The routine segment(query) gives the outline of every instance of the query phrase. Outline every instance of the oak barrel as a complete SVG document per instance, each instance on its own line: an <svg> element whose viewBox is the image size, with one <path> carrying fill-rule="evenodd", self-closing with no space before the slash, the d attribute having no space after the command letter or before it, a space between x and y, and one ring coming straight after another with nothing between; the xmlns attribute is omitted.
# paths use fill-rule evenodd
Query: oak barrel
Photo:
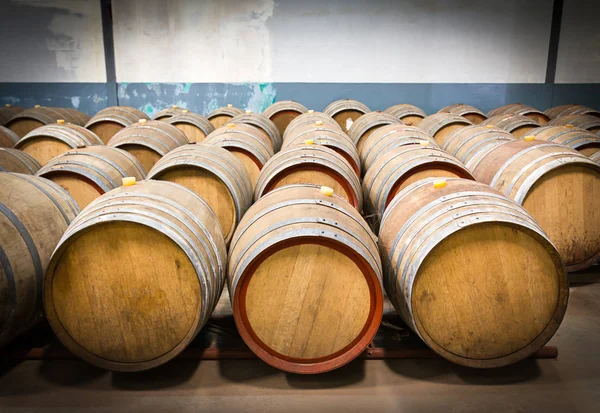
<svg viewBox="0 0 600 413"><path fill-rule="evenodd" d="M488 113L488 117L493 117L499 115L508 114L512 114L516 115L525 116L533 120L543 126L550 121L550 117L543 112L533 107L517 103L518 104L510 104L497 108L493 110Z"/></svg>
<svg viewBox="0 0 600 413"><path fill-rule="evenodd" d="M582 115L582 114L595 116L600 118L600 111L587 107L583 105L573 104L563 105L554 107L549 109L544 112L548 117L552 119L557 118L562 116L575 115Z"/></svg>
<svg viewBox="0 0 600 413"><path fill-rule="evenodd" d="M12 172L24 174L34 175L41 167L38 161L28 154L18 149L10 148L0 148L0 172Z"/></svg>
<svg viewBox="0 0 600 413"><path fill-rule="evenodd" d="M281 148L282 142L282 138L276 125L269 119L265 115L247 112L242 114L237 115L231 119L231 123L246 124L253 126L261 130L266 137L271 141L275 152L278 152Z"/></svg>
<svg viewBox="0 0 600 413"><path fill-rule="evenodd" d="M182 113L165 120L165 122L174 126L185 134L189 142L202 142L209 134L215 130L215 129L208 119L201 115L184 110Z"/></svg>
<svg viewBox="0 0 600 413"><path fill-rule="evenodd" d="M524 209L485 184L451 177L443 181L433 178L416 182L398 194L388 207L382 221L379 242L384 272L384 285L388 296L404 320L433 351L453 362L470 367L485 368L504 366L529 357L543 346L557 330L565 313L569 292L566 273L558 253L545 233Z"/></svg>
<svg viewBox="0 0 600 413"><path fill-rule="evenodd" d="M590 155L590 158L595 162L599 164L600 164L600 152L595 152L594 154Z"/></svg>
<svg viewBox="0 0 600 413"><path fill-rule="evenodd" d="M239 159L227 150L216 145L204 144L188 144L175 149L159 160L148 174L148 179L169 181L185 186L203 198L215 213L222 229L226 242L230 241L236 226L253 201L252 182L248 173Z"/></svg>
<svg viewBox="0 0 600 413"><path fill-rule="evenodd" d="M472 125L472 122L461 116L451 113L441 112L426 117L417 124L416 126L420 128L428 134L435 138L439 145L441 146L448 135L461 128Z"/></svg>
<svg viewBox="0 0 600 413"><path fill-rule="evenodd" d="M486 183L498 190L524 207L540 225L548 235L560 253L569 271L586 268L600 259L600 167L584 155L563 145L534 140L530 141L518 140L493 148L480 158L476 164L471 165L471 170L478 181Z"/></svg>
<svg viewBox="0 0 600 413"><path fill-rule="evenodd" d="M321 112L316 112L313 110L309 110L308 112L301 115L292 120L286 129L282 137L284 142L289 136L295 135L296 128L303 128L307 125L313 125L318 122L323 126L339 130L341 133L342 129L330 116L325 114Z"/></svg>
<svg viewBox="0 0 600 413"><path fill-rule="evenodd" d="M43 177L56 183L69 193L81 209L85 208L89 203L103 194L121 186L123 178L132 177L139 181L145 178L146 172L141 163L131 154L118 148L103 146L90 146L71 150L54 158L47 163L37 172L37 176Z"/></svg>
<svg viewBox="0 0 600 413"><path fill-rule="evenodd" d="M348 131L348 134L356 146L358 151L361 151L364 141L374 132L381 127L389 125L399 125L403 122L391 115L378 111L372 111L356 119Z"/></svg>
<svg viewBox="0 0 600 413"><path fill-rule="evenodd" d="M585 155L589 156L596 152L600 151L600 136L581 128L577 128L570 126L547 126L534 129L528 132L528 136L533 136L539 140L543 140L547 142L559 143L579 151Z"/></svg>
<svg viewBox="0 0 600 413"><path fill-rule="evenodd" d="M272 121L278 128L280 135L282 135L290 122L298 116L308 111L308 109L299 103L291 100L286 100L284 101L279 101L274 103L264 110L263 115Z"/></svg>
<svg viewBox="0 0 600 413"><path fill-rule="evenodd" d="M363 115L371 111L366 105L358 101L351 99L342 99L330 103L323 111L323 113L333 118L338 124L344 132L348 132L354 121Z"/></svg>
<svg viewBox="0 0 600 413"><path fill-rule="evenodd" d="M459 160L441 149L433 147L425 147L419 144L410 144L388 150L375 160L365 175L363 182L363 189L366 200L365 205L365 211L371 217L370 221L375 229L379 228L379 223L387 207L393 199L400 191L414 182L422 179L436 177L440 178L453 177L464 178L474 180L473 176Z"/></svg>
<svg viewBox="0 0 600 413"><path fill-rule="evenodd" d="M438 112L443 112L452 113L466 118L470 121L475 125L479 124L487 119L487 117L482 111L475 107L467 104L458 103L458 104L449 105L439 110Z"/></svg>
<svg viewBox="0 0 600 413"><path fill-rule="evenodd" d="M57 337L74 354L99 367L119 371L140 371L164 364L182 351L191 341L209 318L222 291L226 261L226 246L216 217L205 201L183 186L164 181L144 181L131 186L123 186L101 196L86 207L68 228L53 254L45 276L44 303L48 320Z"/></svg>
<svg viewBox="0 0 600 413"><path fill-rule="evenodd" d="M410 126L418 124L421 120L427 116L425 112L421 109L416 106L408 104L399 104L387 108L384 112L396 117L400 120L405 124Z"/></svg>
<svg viewBox="0 0 600 413"><path fill-rule="evenodd" d="M333 126L329 125L324 127L319 120L312 124L306 124L295 127L292 134L288 135L287 139L283 144L282 149L286 149L293 146L304 145L323 145L337 152L347 160L357 175L360 176L361 172L361 166L356 147L348 135L341 131L337 123Z"/></svg>
<svg viewBox="0 0 600 413"><path fill-rule="evenodd" d="M418 127L403 125L392 125L384 126L376 130L365 139L363 144L359 153L363 168L363 176L370 167L372 163L387 151L397 147L412 144L419 144L426 146L439 147L435 139Z"/></svg>
<svg viewBox="0 0 600 413"><path fill-rule="evenodd" d="M216 129L220 127L225 126L235 116L244 113L243 110L232 106L231 104L227 106L216 109L209 114L207 118L214 127Z"/></svg>
<svg viewBox="0 0 600 413"><path fill-rule="evenodd" d="M236 326L245 342L256 355L274 367L293 373L313 374L333 370L347 363L359 355L371 341L381 322L383 303L383 294L381 286L381 267L375 236L357 211L341 197L324 195L316 186L292 185L271 192L256 202L246 213L234 235L230 249L228 269L228 283Z"/></svg>
<svg viewBox="0 0 600 413"><path fill-rule="evenodd" d="M33 176L14 173L0 173L0 249L0 347L34 325L42 316L42 290L44 273L53 251L67 227L79 211L76 205L66 192L52 182Z"/></svg>
<svg viewBox="0 0 600 413"><path fill-rule="evenodd" d="M114 147L125 150L137 158L144 168L145 171L149 171L160 158L172 150L189 142L184 133L174 126L161 121L148 121L141 119L138 123L131 125L114 135L108 143L108 146Z"/></svg>
<svg viewBox="0 0 600 413"><path fill-rule="evenodd" d="M270 140L256 127L246 124L239 124L229 123L227 126L219 128L210 134L204 142L222 147L234 154L242 163L250 176L253 189L263 167L274 154L274 149Z"/></svg>
<svg viewBox="0 0 600 413"><path fill-rule="evenodd" d="M583 115L574 115L562 116L558 118L553 119L549 124L551 126L560 126L571 125L574 127L585 129L594 133L600 132L600 118L592 115L585 114Z"/></svg>
<svg viewBox="0 0 600 413"><path fill-rule="evenodd" d="M26 109L21 107L10 105L12 104L6 104L2 107L0 107L0 126L3 126L11 119L16 115L21 112L25 110Z"/></svg>
<svg viewBox="0 0 600 413"><path fill-rule="evenodd" d="M17 143L20 138L17 134L10 129L0 125L0 147L8 148L12 148Z"/></svg>
<svg viewBox="0 0 600 413"><path fill-rule="evenodd" d="M83 113L73 109L69 109L52 107L43 107L37 106L35 107L21 111L8 121L5 126L14 131L19 137L23 137L35 129L45 125L52 124L61 119L67 123L80 126L84 126L89 119L89 117Z"/></svg>
<svg viewBox="0 0 600 413"><path fill-rule="evenodd" d="M489 125L503 129L512 134L517 138L524 137L531 130L541 126L539 123L529 117L508 113L491 117L487 120L481 123L482 126Z"/></svg>
<svg viewBox="0 0 600 413"><path fill-rule="evenodd" d="M84 126L98 135L106 145L113 136L124 128L139 122L140 119L149 120L149 117L143 112L135 108L126 106L112 106L101 110L94 115Z"/></svg>
<svg viewBox="0 0 600 413"><path fill-rule="evenodd" d="M481 125L473 125L455 131L447 137L441 148L457 158L468 167L471 160L474 157L481 151L503 144L503 143L516 140L516 138L508 132L502 129L498 129L491 125L479 126Z"/></svg>
<svg viewBox="0 0 600 413"><path fill-rule="evenodd" d="M37 128L26 135L15 144L15 148L26 152L39 162L42 166L55 157L72 149L85 146L100 145L104 145L101 139L91 131L81 126L63 123L53 123Z"/></svg>
<svg viewBox="0 0 600 413"><path fill-rule="evenodd" d="M359 178L346 159L330 148L320 145L305 145L301 146L294 146L281 151L270 159L263 168L258 178L253 198L257 200L277 188L297 184L310 184L329 187L337 194L345 199L360 212L362 211L363 199Z"/></svg>
<svg viewBox="0 0 600 413"><path fill-rule="evenodd" d="M154 114L151 119L154 120L161 120L163 121L177 115L184 113L184 111L188 111L188 109L184 108L175 105L172 105L172 106L164 109Z"/></svg>

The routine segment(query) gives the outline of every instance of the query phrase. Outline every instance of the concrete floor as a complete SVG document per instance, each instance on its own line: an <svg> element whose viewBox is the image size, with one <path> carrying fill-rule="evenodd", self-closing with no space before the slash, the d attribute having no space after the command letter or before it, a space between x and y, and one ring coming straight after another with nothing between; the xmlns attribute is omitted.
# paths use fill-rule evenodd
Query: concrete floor
<svg viewBox="0 0 600 413"><path fill-rule="evenodd" d="M133 411L156 412L268 412L324 411L333 412L369 412L374 411L419 412L437 411L446 412L600 412L600 283L572 287L567 315L557 334L549 344L559 348L559 359L528 360L506 368L482 371L455 366L443 360L358 360L339 370L319 376L298 376L286 374L271 368L260 361L175 361L149 372L127 374L106 372L77 361L28 361L0 369L0 412L64 412L71 411L102 412Z"/></svg>

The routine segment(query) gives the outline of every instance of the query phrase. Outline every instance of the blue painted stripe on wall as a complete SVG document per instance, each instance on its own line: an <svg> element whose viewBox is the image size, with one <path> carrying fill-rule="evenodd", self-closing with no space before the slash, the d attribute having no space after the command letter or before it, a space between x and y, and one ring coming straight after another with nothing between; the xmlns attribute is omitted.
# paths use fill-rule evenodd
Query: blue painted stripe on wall
<svg viewBox="0 0 600 413"><path fill-rule="evenodd" d="M218 107L231 103L235 106L261 112L276 100L295 100L312 109L321 110L333 100L350 97L363 102L373 110L381 110L398 103L410 103L420 107L427 113L433 113L447 105L460 102L473 105L486 112L504 104L519 102L542 110L561 104L579 103L600 109L600 84L393 84L371 83L251 83L237 84L215 83L119 83L118 88L118 100L120 105L134 106L150 114L171 105L186 107L195 112L206 114ZM106 83L0 83L0 102L29 107L38 104L49 106L74 107L89 114L93 114L108 105Z"/></svg>

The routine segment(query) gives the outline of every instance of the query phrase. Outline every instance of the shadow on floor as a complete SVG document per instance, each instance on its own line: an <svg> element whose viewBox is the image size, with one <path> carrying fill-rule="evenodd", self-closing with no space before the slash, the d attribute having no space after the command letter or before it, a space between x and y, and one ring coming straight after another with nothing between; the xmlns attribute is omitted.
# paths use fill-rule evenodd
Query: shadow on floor
<svg viewBox="0 0 600 413"><path fill-rule="evenodd" d="M80 360L42 360L38 371L41 377L52 383L64 386L73 387L82 387L96 380L109 373L109 372L103 369L99 368Z"/></svg>
<svg viewBox="0 0 600 413"><path fill-rule="evenodd" d="M175 387L189 382L192 377L200 365L201 360L173 360L165 364L149 370L137 372L113 372L111 383L114 388L125 390L143 391L148 390L157 390Z"/></svg>
<svg viewBox="0 0 600 413"><path fill-rule="evenodd" d="M356 359L346 365L330 372L320 374L312 375L286 374L286 382L292 387L298 389L329 389L342 387L366 381L365 380L365 366L366 360L362 359Z"/></svg>
<svg viewBox="0 0 600 413"><path fill-rule="evenodd" d="M272 377L283 374L282 372L259 360L218 360L219 369L220 375L235 383L249 383L263 379L267 377Z"/></svg>
<svg viewBox="0 0 600 413"><path fill-rule="evenodd" d="M473 385L500 385L522 383L537 380L541 375L541 371L537 360L533 359L527 359L512 365L508 366L490 369L481 369L471 368L454 364L441 358L436 360L384 360L389 368L397 374L411 379L431 382Z"/></svg>

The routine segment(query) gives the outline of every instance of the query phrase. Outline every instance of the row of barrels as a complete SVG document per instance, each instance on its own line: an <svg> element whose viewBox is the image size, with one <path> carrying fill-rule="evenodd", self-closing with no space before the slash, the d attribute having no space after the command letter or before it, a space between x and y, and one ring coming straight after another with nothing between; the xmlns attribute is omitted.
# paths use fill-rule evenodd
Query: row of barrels
<svg viewBox="0 0 600 413"><path fill-rule="evenodd" d="M322 165L339 165L334 156L325 148L329 148L347 160L354 171L360 173L361 166L369 167L372 160L376 158L389 169L393 164L380 160L382 152L394 148L388 144L393 141L392 137L399 132L393 125L402 123L386 113L372 112L361 116L351 127L348 136L338 129L332 132L332 122L328 125L323 124L326 115L307 112L298 118L306 124L284 146L285 150L291 145L308 142L315 143L315 139L303 139L307 137L317 137L315 147L295 148L276 157L259 182L259 174L274 152L265 136L263 140L252 126L232 123L205 141L227 147L241 160L249 173L253 187L257 186L256 199L265 192L280 185L310 181L306 175L314 172L303 163L313 162L317 168L328 169ZM124 129L111 139L112 145L127 150L139 160L143 167L137 170L150 170L159 159L174 148L188 142L181 133L161 123L142 120ZM50 139L61 135L59 129L81 132L79 136L71 137L70 147L81 147L87 144L101 144L94 134L70 124L44 126L33 134L24 138L19 146L42 164L55 155L69 149L65 139ZM509 135L500 136L492 125L487 124L488 130L473 130L475 140L470 137L471 128L454 135L444 143L446 149L461 151L460 161L476 166L476 153L483 153L479 150L500 143L508 143ZM563 127L547 127L534 130L528 137L535 136L554 142L564 142L587 154L594 155L598 148L597 138L568 125ZM470 124L465 119L441 113L426 118L419 123L438 143L446 141L446 137ZM349 201L362 211L362 191L357 188L361 185L343 168L318 178L321 183L330 184L338 193L345 194ZM368 196L368 212L382 214L382 207L402 186L394 187L389 194L384 192L372 193L372 186L382 172L379 168L377 174L365 175L365 192ZM32 171L36 167L32 160L18 152L18 156L5 154L11 163L22 162L24 170ZM281 179L275 179L281 163L289 163ZM403 128L401 135L413 137L414 132ZM434 156L437 149L427 148L430 156ZM251 114L243 114L244 118L261 117ZM358 154L353 148L347 137L357 146ZM404 158L411 157L414 152L405 152ZM303 124L298 123L289 129L297 129ZM43 172L52 173L52 168L45 168ZM415 180L422 176L417 174L410 179ZM401 185L407 186L412 181L408 180ZM466 177L468 173L461 172L459 176ZM89 201L84 200L80 205L85 206ZM318 118L314 126L309 123ZM442 154L442 162L448 159ZM237 219L241 218L238 207ZM381 128L381 134L374 133ZM289 110L287 103L284 110ZM340 174L345 176L338 180Z"/></svg>
<svg viewBox="0 0 600 413"><path fill-rule="evenodd" d="M504 365L527 356L545 343L559 325L566 305L566 279L559 256L541 227L524 210L485 185L472 181L472 172L439 147L441 124L432 135L379 112L350 122L307 111L303 116L282 115L278 126L284 125L282 151L263 164L254 187L256 203L248 209L231 238L227 273L236 323L247 344L264 360L284 370L307 373L330 370L350 360L362 351L377 329L381 316L382 284L408 324L437 352L458 363L481 367ZM178 187L150 181L112 191L89 204L68 234L62 251L46 277L46 312L59 337L71 351L96 364L118 370L138 370L158 365L178 354L204 322L198 308L210 310L218 290L205 290L206 285L219 286L214 270L220 268L222 244L189 237L193 223L176 232L170 218L194 209ZM383 266L374 235L358 212L362 207L360 183L381 160L382 167L414 161L415 157L424 159L408 167L398 182L387 183L393 187L381 216L380 246ZM237 164L237 175L251 176L238 157L219 158L209 136L204 144L182 145L154 163L157 177L169 169L169 164L182 166L194 157L214 162L211 166L198 168L200 178L171 169L181 185L203 187L201 174L215 176L221 184L227 179L214 173L218 165ZM479 304L496 300L478 320L468 317L449 323L438 309L451 304L457 312L474 311L469 299L475 292L455 280L458 273L470 281L490 268L483 266L490 251L497 254L500 268L509 257L515 265L484 286ZM140 280L142 272L172 277L176 274L196 274L173 288L182 290L182 305L171 307L175 291L160 291L160 279ZM154 345L138 341L149 326L165 326L187 311L198 317L183 317L167 336L157 330L150 331ZM124 290L138 282L149 282L140 291L158 291L156 297L115 297L109 291ZM455 254L467 261L483 240L492 245L476 259L482 265L468 275ZM116 324L120 313L99 314L107 306L135 315L137 332ZM119 272L116 267L132 257L142 257L162 251L138 273L134 263ZM458 262L447 271L448 280L440 280L424 269L449 260ZM443 297L444 281L452 282L464 293L455 300ZM429 198L433 215L424 214L422 206L402 214L407 205L415 204ZM236 130L242 126L227 120L221 133L248 136ZM198 211L195 223L203 228L216 217ZM465 249L448 248L444 240L453 238L455 231ZM417 239L414 232L428 223L428 233L438 237ZM252 179L236 197L252 200ZM531 287L540 292L535 303L523 294ZM464 197L465 219L452 209L464 207L452 198ZM85 261L95 247L101 252L103 259ZM525 305L532 317L521 321L519 305ZM102 331L79 328L87 323L103 326ZM86 299L85 293L92 283L98 294ZM392 148L381 145L404 140L409 143ZM525 259L540 273L523 270ZM385 229L395 237L404 234L408 238L382 238ZM430 177L447 176L446 181L422 181ZM331 265L341 269L338 276L330 276ZM394 148L405 155L385 157ZM415 250L406 251L405 246L413 239ZM415 291L419 301L405 301ZM415 276L420 265L427 276ZM75 300L79 307L68 308L67 303ZM88 274L81 280L75 268ZM501 326L491 322L500 318L506 322ZM370 153L373 164L364 168ZM469 129L468 124L448 134ZM110 300L99 308L100 299ZM223 242L227 242L221 220ZM333 188L318 188L325 183Z"/></svg>
<svg viewBox="0 0 600 413"><path fill-rule="evenodd" d="M375 231L387 205L398 192L415 181L428 176L475 178L504 190L506 194L527 207L556 243L570 271L585 268L597 260L595 219L588 206L594 202L595 172L588 165L592 163L580 154L597 155L600 148L599 139L594 135L569 125L529 129L521 142L510 142L518 136L488 123L476 127L465 118L447 113L440 113L426 117L415 127L408 126L392 115L380 112L370 112L355 119L346 135L336 120L326 114L307 110L294 118L288 113L280 151L275 155L275 145L265 130L243 122L257 120L274 123L257 114L238 114L240 123L231 122L209 133L203 141L226 149L240 160L248 174L253 194L241 198L239 189L222 192L223 184L198 185L207 189L202 194L217 211L228 240L250 203L277 187L297 183L311 183L329 186L344 197L361 212L366 212ZM103 144L93 132L71 124L52 124L38 128L19 141L18 146L24 153L0 152L13 163L23 162L23 171L6 165L7 170L22 172L35 170L34 162L23 154L29 154L43 166L40 175L53 177L65 187L80 187L75 197L82 208L96 196L116 187L119 179L89 178L104 167L113 170L115 166L105 162L106 158L124 158L109 150L82 146ZM141 179L168 153L190 141L182 131L165 122L142 119L117 133L108 141L111 147L125 150L137 160L135 177ZM79 177L72 181L73 170L80 167L83 150L88 158L95 151L95 168L86 168L85 182ZM191 180L181 165L194 151L184 150L171 167L180 169L170 174L173 180ZM567 209L558 201L562 196L566 205L576 199L581 200ZM57 154L67 152L70 147L76 148L64 158L56 158ZM285 103L279 107L289 112L293 104ZM546 184L554 170L559 175ZM560 142L580 151L568 151ZM224 156L203 154L206 159ZM578 164L584 165L580 173L575 173ZM490 160L501 155L492 167ZM214 177L214 183L223 182L222 178ZM582 205L578 214L570 212ZM131 170L122 165L121 172ZM542 140L547 142L544 147L539 147Z"/></svg>
<svg viewBox="0 0 600 413"><path fill-rule="evenodd" d="M12 147L17 140L38 127L52 123L57 119L64 119L68 123L86 127L94 132L106 143L120 130L137 122L141 119L151 120L144 112L134 108L121 106L105 108L91 118L85 114L74 109L42 107L37 104L35 108L25 109L8 104L0 110L0 147ZM520 137L530 128L548 125L553 126L571 125L596 133L600 132L600 111L581 105L565 105L554 107L543 112L530 106L521 104L510 104L494 109L486 114L476 107L465 104L453 104L439 110L438 113L449 113L466 118L473 124L487 123L497 125ZM224 126L238 116L243 115L244 111L229 104L212 112L205 118L186 109L173 106L154 114L152 120L168 121L175 116L180 118L171 122L185 132L192 141L199 141L216 128ZM299 103L292 101L281 101L273 104L264 111L263 117L247 122L259 127L273 141L276 152L280 149L281 137L290 121L300 114L307 113L308 109ZM343 99L331 103L322 111L336 121L343 131L348 132L355 120L372 110L360 102L349 99ZM406 125L416 125L427 116L424 111L415 106L407 104L398 104L383 111L399 119ZM265 123L264 118L271 120Z"/></svg>

